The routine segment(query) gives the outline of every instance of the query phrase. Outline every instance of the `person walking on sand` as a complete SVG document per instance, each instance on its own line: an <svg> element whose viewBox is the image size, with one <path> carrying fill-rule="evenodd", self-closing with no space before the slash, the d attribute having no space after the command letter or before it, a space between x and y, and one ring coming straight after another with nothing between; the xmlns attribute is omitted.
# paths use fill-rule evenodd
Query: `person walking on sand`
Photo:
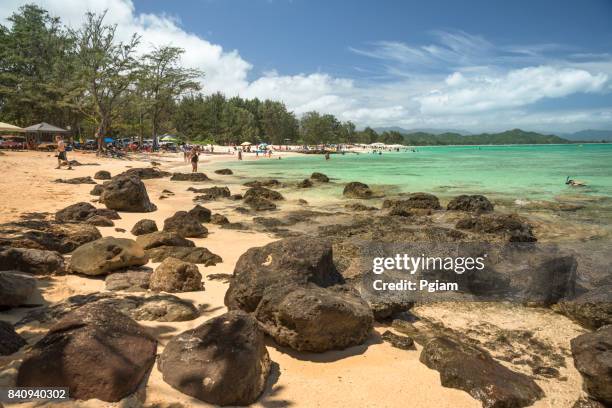
<svg viewBox="0 0 612 408"><path fill-rule="evenodd" d="M192 168L192 172L197 172L198 162L199 158L199 154L196 148L194 147L191 152L191 158Z"/></svg>
<svg viewBox="0 0 612 408"><path fill-rule="evenodd" d="M68 171L72 169L71 165L67 158L66 153L66 146L61 135L56 135L57 150L58 154L57 156L58 158L58 165L55 169L60 169L62 166L65 161L68 167Z"/></svg>
<svg viewBox="0 0 612 408"><path fill-rule="evenodd" d="M238 160L242 160L242 150L239 149L238 152L238 157L237 155Z"/></svg>

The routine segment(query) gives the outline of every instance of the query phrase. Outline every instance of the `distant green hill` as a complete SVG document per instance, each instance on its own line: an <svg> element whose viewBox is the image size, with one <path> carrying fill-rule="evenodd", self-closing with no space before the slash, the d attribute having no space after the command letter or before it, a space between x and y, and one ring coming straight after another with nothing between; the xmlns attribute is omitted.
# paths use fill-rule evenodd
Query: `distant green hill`
<svg viewBox="0 0 612 408"><path fill-rule="evenodd" d="M554 135L546 135L534 132L529 132L518 129L514 129L498 133L488 133L469 135L463 135L456 133L444 133L436 135L429 133L419 132L403 134L404 144L421 146L428 145L493 145L516 144L561 144L572 143L571 141Z"/></svg>

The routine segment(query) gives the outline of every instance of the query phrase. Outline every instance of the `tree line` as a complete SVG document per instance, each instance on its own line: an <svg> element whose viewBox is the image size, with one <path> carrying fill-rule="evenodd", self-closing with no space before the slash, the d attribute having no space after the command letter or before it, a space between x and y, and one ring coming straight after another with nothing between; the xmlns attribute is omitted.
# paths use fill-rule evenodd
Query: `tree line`
<svg viewBox="0 0 612 408"><path fill-rule="evenodd" d="M3 121L25 126L43 121L70 128L75 136L82 139L112 137L153 138L160 134L171 133L187 140L212 142L226 144L244 141L283 144L371 143L378 141L401 143L401 135L387 132L380 135L371 128L358 131L352 121L341 122L333 115L310 112L298 117L279 101L228 97L220 93L204 95L200 86L206 73L181 66L180 62L184 49L170 45L155 48L143 56L137 53L141 40L135 33L128 41L119 41L115 25L105 24L105 14L87 13L80 28L74 29L63 25L61 20L37 5L28 4L11 15L8 26L0 25L0 116Z"/></svg>

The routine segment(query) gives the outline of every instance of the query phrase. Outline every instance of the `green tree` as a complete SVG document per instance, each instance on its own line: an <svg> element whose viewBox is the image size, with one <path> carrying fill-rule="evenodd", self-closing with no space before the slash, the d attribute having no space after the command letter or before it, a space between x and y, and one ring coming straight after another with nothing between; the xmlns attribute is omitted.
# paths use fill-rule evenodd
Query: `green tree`
<svg viewBox="0 0 612 408"><path fill-rule="evenodd" d="M171 46L157 48L145 55L138 74L138 87L141 94L145 111L150 117L152 137L156 146L161 121L169 118L169 114L177 99L189 92L199 91L200 87L197 78L202 76L202 71L181 67L179 63L184 50L180 48Z"/></svg>
<svg viewBox="0 0 612 408"><path fill-rule="evenodd" d="M116 25L104 25L105 14L87 13L85 22L80 29L72 32L76 46L75 52L76 60L76 71L72 82L70 91L67 95L67 100L76 107L88 118L96 124L96 133L99 149L103 149L103 138L109 134L112 128L112 122L122 104L128 100L124 97L135 80L137 65L134 55L135 49L139 42L139 38L134 34L128 42L119 42L116 38Z"/></svg>

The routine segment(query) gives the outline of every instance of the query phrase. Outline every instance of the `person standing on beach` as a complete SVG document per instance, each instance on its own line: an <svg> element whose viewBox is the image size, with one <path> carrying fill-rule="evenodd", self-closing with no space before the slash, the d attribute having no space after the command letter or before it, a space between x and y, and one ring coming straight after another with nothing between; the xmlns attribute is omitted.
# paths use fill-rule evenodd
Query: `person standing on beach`
<svg viewBox="0 0 612 408"><path fill-rule="evenodd" d="M58 154L57 156L58 158L58 165L55 169L60 169L62 166L65 161L68 167L68 171L72 169L71 165L67 158L66 153L66 147L62 137L60 135L56 135L57 150Z"/></svg>
<svg viewBox="0 0 612 408"><path fill-rule="evenodd" d="M192 172L197 172L198 161L199 159L199 154L196 148L194 147L191 152L191 158L192 168Z"/></svg>
<svg viewBox="0 0 612 408"><path fill-rule="evenodd" d="M329 160L330 159L330 155L329 152L326 152L325 155L325 160Z"/></svg>
<svg viewBox="0 0 612 408"><path fill-rule="evenodd" d="M238 151L238 160L242 160L242 151L240 148Z"/></svg>

